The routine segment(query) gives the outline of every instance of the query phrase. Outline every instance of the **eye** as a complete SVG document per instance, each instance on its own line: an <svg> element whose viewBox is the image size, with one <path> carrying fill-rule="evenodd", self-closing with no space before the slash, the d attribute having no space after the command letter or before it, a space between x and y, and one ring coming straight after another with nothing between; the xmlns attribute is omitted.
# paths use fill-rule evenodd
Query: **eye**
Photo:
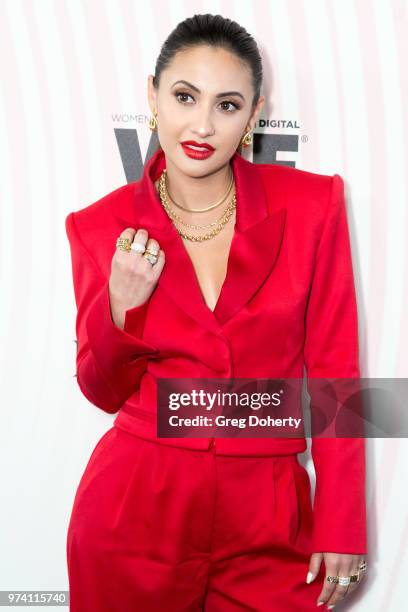
<svg viewBox="0 0 408 612"><path fill-rule="evenodd" d="M179 96L185 96L189 97L187 96L193 97L189 94L184 92L176 92L175 95L176 99L180 101L178 97ZM186 103L183 101L181 101L181 103Z"/></svg>
<svg viewBox="0 0 408 612"><path fill-rule="evenodd" d="M239 106L233 102L231 101L224 101L220 103L223 104L232 105L234 108L234 110L238 110L239 108ZM230 110L228 111L227 109L227 112L235 112Z"/></svg>
<svg viewBox="0 0 408 612"><path fill-rule="evenodd" d="M225 105L229 105L233 107L233 110L224 109L227 113L231 113L234 112L240 108L237 104L231 101L224 101L219 104ZM179 96L183 96L192 98L191 94L185 92L181 92L179 91L174 94L177 100L182 104L189 104L185 101L179 99Z"/></svg>

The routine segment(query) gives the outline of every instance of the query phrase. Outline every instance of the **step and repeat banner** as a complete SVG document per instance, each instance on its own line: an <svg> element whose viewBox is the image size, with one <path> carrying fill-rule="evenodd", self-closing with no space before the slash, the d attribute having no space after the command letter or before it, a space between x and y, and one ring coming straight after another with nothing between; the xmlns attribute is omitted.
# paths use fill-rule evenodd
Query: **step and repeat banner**
<svg viewBox="0 0 408 612"><path fill-rule="evenodd" d="M131 0L0 0L0 260L1 282L0 316L1 442L1 526L0 591L68 591L66 560L66 532L76 488L94 446L115 418L92 405L79 390L75 376L75 305L65 218L117 188L141 177L144 165L157 147L156 135L149 128L150 111L146 86L164 40L180 21L197 13L214 13L236 20L255 37L263 58L265 104L256 123L253 144L242 152L250 162L280 164L327 175L340 174L344 180L359 316L361 375L368 379L402 379L408 376L408 59L408 2L404 0L328 0L182 1L142 3ZM408 444L405 436L380 434L367 440L368 571L363 584L341 609L383 612L400 610L406 600L404 579L408 571L408 513L407 476ZM300 457L315 487L315 473L309 452ZM340 475L339 490L347 487L347 475ZM67 604L54 598L47 606Z"/></svg>

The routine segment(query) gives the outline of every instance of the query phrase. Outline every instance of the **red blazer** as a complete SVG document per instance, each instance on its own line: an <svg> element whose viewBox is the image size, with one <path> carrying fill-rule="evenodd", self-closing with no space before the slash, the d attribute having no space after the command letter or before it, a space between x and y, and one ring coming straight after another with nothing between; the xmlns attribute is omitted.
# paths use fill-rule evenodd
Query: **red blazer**
<svg viewBox="0 0 408 612"><path fill-rule="evenodd" d="M120 187L90 205L66 216L66 229L71 249L74 288L77 307L77 381L83 394L90 402L108 413L117 413L114 424L143 437L156 439L156 384L159 377L198 378L202 377L273 378L283 377L302 378L304 365L308 377L359 377L358 322L343 182L338 173L331 177L275 164L253 164L236 152L232 159L237 195L236 226L229 256L227 274L214 312L205 304L192 263L181 238L163 208L153 184L165 166L164 152L159 148L145 166L143 178ZM313 550L355 554L366 554L365 447L363 438L312 438L311 450L316 476L314 505ZM110 309L108 283L117 236L127 227L146 228L166 253L166 262L154 292L143 305L127 310L123 330L114 324ZM222 453L257 456L303 452L307 447L305 437L298 438L216 439L216 446ZM159 439L164 444L207 450L212 438Z"/></svg>

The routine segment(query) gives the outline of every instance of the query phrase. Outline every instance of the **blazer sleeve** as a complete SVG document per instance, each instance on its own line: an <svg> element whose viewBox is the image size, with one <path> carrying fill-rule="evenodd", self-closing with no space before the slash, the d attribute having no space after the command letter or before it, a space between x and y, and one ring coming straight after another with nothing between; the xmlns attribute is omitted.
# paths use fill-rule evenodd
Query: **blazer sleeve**
<svg viewBox="0 0 408 612"><path fill-rule="evenodd" d="M145 372L148 358L158 354L159 350L142 339L142 334L149 301L126 311L123 330L113 322L110 305L109 290L109 279L105 278L79 234L75 219L75 213L71 213L66 217L65 226L70 246L75 299L77 308L76 325L77 352L76 357L76 372L77 382L83 394L90 402L108 413L116 413L130 395L138 389L142 375Z"/></svg>
<svg viewBox="0 0 408 612"><path fill-rule="evenodd" d="M332 178L331 191L316 256L314 273L305 316L305 331L304 362L308 378L360 378L358 335L358 318L348 225L346 213L343 178L336 174ZM330 552L354 554L365 554L367 550L366 534L365 459L365 439L360 437L344 438L312 437L311 450L316 476L316 484L313 508L312 552Z"/></svg>

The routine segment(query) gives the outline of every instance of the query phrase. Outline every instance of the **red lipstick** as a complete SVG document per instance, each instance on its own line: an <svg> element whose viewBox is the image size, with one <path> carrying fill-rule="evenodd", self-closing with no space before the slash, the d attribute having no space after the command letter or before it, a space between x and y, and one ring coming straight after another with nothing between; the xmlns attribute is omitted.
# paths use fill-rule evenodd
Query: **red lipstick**
<svg viewBox="0 0 408 612"><path fill-rule="evenodd" d="M201 143L194 141L182 141L181 145L186 155L191 158L201 160L206 159L211 156L215 149L211 145L207 143ZM199 147L196 149L192 147Z"/></svg>

